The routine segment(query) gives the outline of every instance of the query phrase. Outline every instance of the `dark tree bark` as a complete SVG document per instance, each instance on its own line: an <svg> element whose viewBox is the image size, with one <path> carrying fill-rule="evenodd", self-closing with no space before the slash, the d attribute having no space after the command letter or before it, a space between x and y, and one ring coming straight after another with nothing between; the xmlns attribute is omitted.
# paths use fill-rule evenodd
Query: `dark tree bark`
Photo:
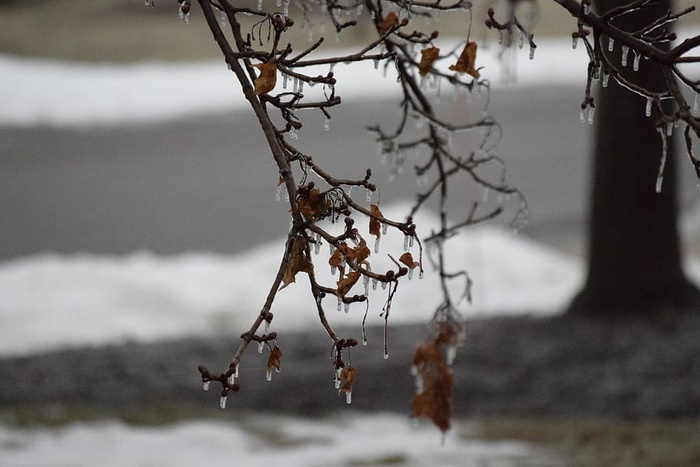
<svg viewBox="0 0 700 467"><path fill-rule="evenodd" d="M608 88L602 88L596 99L596 127L593 160L593 179L588 252L588 274L586 283L571 305L570 312L599 316L656 315L683 310L700 308L700 292L687 278L682 270L677 219L676 159L673 155L673 139L669 137L669 157L665 168L662 192L657 194L655 187L662 151L662 140L654 125L654 117L645 117L645 99L610 81ZM630 79L652 92L667 88L660 68L649 61L642 60L638 72L631 71L632 56L630 52L628 70ZM670 7L670 1L661 1L658 7L646 14L630 15L620 26L624 31L636 31L648 22L649 15L656 17ZM603 12L619 4L616 0L598 0L598 12ZM621 52L618 45L610 56L619 68Z"/></svg>

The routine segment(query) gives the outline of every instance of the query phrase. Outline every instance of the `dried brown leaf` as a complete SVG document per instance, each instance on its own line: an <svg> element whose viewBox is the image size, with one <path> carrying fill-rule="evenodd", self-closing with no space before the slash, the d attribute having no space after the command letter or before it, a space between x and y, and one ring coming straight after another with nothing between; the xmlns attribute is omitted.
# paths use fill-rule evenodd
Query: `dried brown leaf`
<svg viewBox="0 0 700 467"><path fill-rule="evenodd" d="M433 66L433 64L438 57L440 49L436 47L429 47L421 50L421 59L419 65L419 74L422 78L429 73Z"/></svg>
<svg viewBox="0 0 700 467"><path fill-rule="evenodd" d="M377 219L384 218L379 208L376 204L370 204L370 211L371 215L369 221L369 233L377 237L381 236L381 222Z"/></svg>
<svg viewBox="0 0 700 467"><path fill-rule="evenodd" d="M387 32L393 27L397 25L399 21L398 17L394 11L388 13L385 17L380 31L380 35L384 35Z"/></svg>
<svg viewBox="0 0 700 467"><path fill-rule="evenodd" d="M329 203L324 194L320 192L320 190L314 188L310 190L307 195L298 199L297 204L300 213L307 219L311 219L321 217L326 211L328 209Z"/></svg>
<svg viewBox="0 0 700 467"><path fill-rule="evenodd" d="M277 74L277 65L275 60L270 60L268 62L254 65L261 71L259 75L254 82L256 95L266 94L273 90L276 84Z"/></svg>
<svg viewBox="0 0 700 467"><path fill-rule="evenodd" d="M304 272L308 274L313 272L313 265L309 260L306 255L307 240L302 237L296 237L292 239L292 244L290 248L290 255L288 263L282 279L283 284L281 288L283 288L295 281L295 277L298 272Z"/></svg>
<svg viewBox="0 0 700 467"><path fill-rule="evenodd" d="M340 391L347 393L352 393L352 385L356 376L357 370L353 367L346 367L341 370L340 376L342 380L342 385Z"/></svg>
<svg viewBox="0 0 700 467"><path fill-rule="evenodd" d="M444 432L448 431L450 427L450 419L452 403L453 385L453 374L445 363L438 344L434 342L430 344L422 344L415 350L413 364L418 373L417 377L422 379L422 391L415 396L411 404L412 416L430 418L439 429Z"/></svg>
<svg viewBox="0 0 700 467"><path fill-rule="evenodd" d="M347 276L337 282L337 290L340 297L344 297L355 284L359 279L361 275L359 271L352 271L347 274Z"/></svg>
<svg viewBox="0 0 700 467"><path fill-rule="evenodd" d="M421 264L419 263L414 261L412 256L410 252L405 252L399 257L399 261L408 267L408 268L413 269Z"/></svg>
<svg viewBox="0 0 700 467"><path fill-rule="evenodd" d="M468 42L463 49L455 65L450 65L449 70L461 73L467 73L477 80L480 76L479 71L475 68L475 64L477 48L477 44L474 42Z"/></svg>
<svg viewBox="0 0 700 467"><path fill-rule="evenodd" d="M273 369L279 371L281 366L281 362L282 352L279 346L275 345L272 349L268 357L267 366L267 370L269 373Z"/></svg>

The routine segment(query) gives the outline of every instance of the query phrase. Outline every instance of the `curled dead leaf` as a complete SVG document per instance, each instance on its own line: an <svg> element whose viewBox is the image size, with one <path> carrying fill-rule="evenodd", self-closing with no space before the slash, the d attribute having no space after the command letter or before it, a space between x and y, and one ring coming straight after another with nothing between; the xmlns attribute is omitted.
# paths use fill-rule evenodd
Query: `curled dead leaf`
<svg viewBox="0 0 700 467"><path fill-rule="evenodd" d="M357 371L356 368L349 366L350 367L342 368L340 376L342 380L342 385L340 391L347 393L352 393L352 385L356 376Z"/></svg>
<svg viewBox="0 0 700 467"><path fill-rule="evenodd" d="M380 31L380 35L384 35L393 27L397 25L399 21L396 13L392 11L388 13L385 17Z"/></svg>
<svg viewBox="0 0 700 467"><path fill-rule="evenodd" d="M313 265L306 255L307 241L304 237L293 237L290 249L290 257L282 279L283 285L280 287L283 288L295 281L295 277L298 272L304 272L308 274L313 272Z"/></svg>
<svg viewBox="0 0 700 467"><path fill-rule="evenodd" d="M359 279L361 275L359 271L352 271L347 274L347 276L337 282L337 290L339 297L344 297L355 284Z"/></svg>
<svg viewBox="0 0 700 467"><path fill-rule="evenodd" d="M413 269L416 267L420 266L420 263L414 261L412 256L410 252L405 252L399 257L399 261L408 267L408 268Z"/></svg>
<svg viewBox="0 0 700 467"><path fill-rule="evenodd" d="M329 207L329 203L324 194L320 192L320 190L313 188L306 193L304 197L300 196L297 200L297 204L299 211L306 219L310 219L322 217L328 208Z"/></svg>
<svg viewBox="0 0 700 467"><path fill-rule="evenodd" d="M273 369L280 372L282 352L279 346L275 345L272 349L268 357L267 365L267 369L268 373Z"/></svg>
<svg viewBox="0 0 700 467"><path fill-rule="evenodd" d="M413 366L417 373L416 377L421 379L420 391L413 399L411 405L412 415L416 417L429 417L437 427L444 433L450 429L450 419L453 389L453 376L451 371L445 363L440 350L440 346L436 341L429 344L421 344L414 353Z"/></svg>
<svg viewBox="0 0 700 467"><path fill-rule="evenodd" d="M277 65L275 60L270 60L268 62L254 65L261 71L259 75L254 82L256 95L266 94L273 90L276 85L277 73Z"/></svg>
<svg viewBox="0 0 700 467"><path fill-rule="evenodd" d="M433 64L438 57L440 49L436 47L429 47L421 50L421 59L419 65L419 74L422 78L429 73L433 66Z"/></svg>
<svg viewBox="0 0 700 467"><path fill-rule="evenodd" d="M370 211L371 215L369 221L369 233L377 237L381 236L381 224L378 219L384 218L380 210L376 204L370 204Z"/></svg>
<svg viewBox="0 0 700 467"><path fill-rule="evenodd" d="M477 48L477 44L474 42L468 42L463 49L455 65L450 65L449 70L461 73L467 73L477 80L480 76L479 72L475 67L475 63Z"/></svg>

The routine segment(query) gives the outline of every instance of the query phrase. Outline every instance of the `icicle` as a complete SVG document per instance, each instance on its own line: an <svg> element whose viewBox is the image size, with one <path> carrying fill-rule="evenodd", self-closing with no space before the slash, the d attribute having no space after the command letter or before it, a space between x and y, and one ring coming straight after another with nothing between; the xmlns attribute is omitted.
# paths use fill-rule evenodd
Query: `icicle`
<svg viewBox="0 0 700 467"><path fill-rule="evenodd" d="M203 381L202 387L204 391L209 391L210 381L205 381L204 383Z"/></svg>
<svg viewBox="0 0 700 467"><path fill-rule="evenodd" d="M610 73L603 72L602 79L602 85L605 89L608 85L610 76Z"/></svg>
<svg viewBox="0 0 700 467"><path fill-rule="evenodd" d="M585 114L585 110L583 107L580 111L580 122L583 123L584 123L586 119Z"/></svg>
<svg viewBox="0 0 700 467"><path fill-rule="evenodd" d="M363 11L363 7L364 5L362 3L357 6L356 13L357 16L361 16Z"/></svg>
<svg viewBox="0 0 700 467"><path fill-rule="evenodd" d="M322 244L320 235L319 235L316 240L316 242L314 245L314 254L317 255L318 255L320 251L321 245Z"/></svg>
<svg viewBox="0 0 700 467"><path fill-rule="evenodd" d="M220 399L220 407L221 409L225 409L226 408L227 396L223 396L223 394Z"/></svg>
<svg viewBox="0 0 700 467"><path fill-rule="evenodd" d="M290 0L284 0L283 14L286 16L290 15L289 14L289 8Z"/></svg>
<svg viewBox="0 0 700 467"><path fill-rule="evenodd" d="M329 120L330 119L326 118L324 120L324 131L328 132L330 129L330 125Z"/></svg>
<svg viewBox="0 0 700 467"><path fill-rule="evenodd" d="M266 371L266 379L267 381L271 381L272 377L272 370L273 369L269 368Z"/></svg>
<svg viewBox="0 0 700 467"><path fill-rule="evenodd" d="M264 347L265 343L264 341L260 341L258 344L258 353L262 354Z"/></svg>
<svg viewBox="0 0 700 467"><path fill-rule="evenodd" d="M636 51L634 51L633 67L633 71L637 71L639 70L641 55Z"/></svg>
<svg viewBox="0 0 700 467"><path fill-rule="evenodd" d="M279 184L277 187L275 195L275 201L278 201L278 203L281 199L281 194L284 184Z"/></svg>
<svg viewBox="0 0 700 467"><path fill-rule="evenodd" d="M457 350L456 346L452 345L451 345L447 347L446 352L446 362L448 366L451 366L456 358Z"/></svg>
<svg viewBox="0 0 700 467"><path fill-rule="evenodd" d="M382 290L385 290L387 286L387 283L385 282L381 282L381 286Z"/></svg>
<svg viewBox="0 0 700 467"><path fill-rule="evenodd" d="M608 51L611 52L614 50L614 39L611 37L609 37L608 40Z"/></svg>
<svg viewBox="0 0 700 467"><path fill-rule="evenodd" d="M266 321L264 323L264 333L268 333L270 328L270 322Z"/></svg>
<svg viewBox="0 0 700 467"><path fill-rule="evenodd" d="M372 290L376 290L378 282L378 279L374 278L371 279L372 285Z"/></svg>
<svg viewBox="0 0 700 467"><path fill-rule="evenodd" d="M282 86L285 91L287 88L289 76L287 74L283 74L283 77Z"/></svg>
<svg viewBox="0 0 700 467"><path fill-rule="evenodd" d="M532 60L534 59L535 53L535 47L531 46L530 48L529 55L529 59Z"/></svg>
<svg viewBox="0 0 700 467"><path fill-rule="evenodd" d="M231 374L227 379L227 383L230 384L234 384L235 382L236 376L235 374Z"/></svg>
<svg viewBox="0 0 700 467"><path fill-rule="evenodd" d="M673 129L674 127L673 122L668 122L667 124L666 131L666 135L669 137L671 137L673 133Z"/></svg>
<svg viewBox="0 0 700 467"><path fill-rule="evenodd" d="M667 154L667 136L661 128L657 128L662 139L662 152L659 166L659 170L657 176L656 184L655 188L657 194L662 192L664 172L666 162Z"/></svg>
<svg viewBox="0 0 700 467"><path fill-rule="evenodd" d="M341 385L341 380L340 376L341 372L341 369L336 369L334 379L334 383L335 389L340 389Z"/></svg>
<svg viewBox="0 0 700 467"><path fill-rule="evenodd" d="M189 24L189 11L186 13L184 12L182 8L180 8L179 13L179 18L184 21L185 24Z"/></svg>
<svg viewBox="0 0 700 467"><path fill-rule="evenodd" d="M524 47L525 39L525 32L524 34L521 30L519 37L518 44L518 48L521 49Z"/></svg>
<svg viewBox="0 0 700 467"><path fill-rule="evenodd" d="M285 190L285 202L289 202L289 192Z"/></svg>
<svg viewBox="0 0 700 467"><path fill-rule="evenodd" d="M647 97L645 112L646 117L651 117L653 99L651 97Z"/></svg>
<svg viewBox="0 0 700 467"><path fill-rule="evenodd" d="M386 235L388 230L388 224L384 223L382 223L381 226L381 233L382 235Z"/></svg>
<svg viewBox="0 0 700 467"><path fill-rule="evenodd" d="M342 305L342 298L340 297L338 297L337 302L337 311L341 311Z"/></svg>
<svg viewBox="0 0 700 467"><path fill-rule="evenodd" d="M410 237L409 235L405 235L404 237L403 248L404 251L408 251L409 249L409 241Z"/></svg>
<svg viewBox="0 0 700 467"><path fill-rule="evenodd" d="M419 279L421 279L422 280L424 276L424 271L421 269L419 273Z"/></svg>
<svg viewBox="0 0 700 467"><path fill-rule="evenodd" d="M589 15L590 13L590 4L588 3L584 3L583 6L583 14L585 15Z"/></svg>
<svg viewBox="0 0 700 467"><path fill-rule="evenodd" d="M576 35L572 36L572 49L576 49L577 47L578 41L578 37L579 36Z"/></svg>
<svg viewBox="0 0 700 467"><path fill-rule="evenodd" d="M258 0L257 6L257 10L260 11L263 9L263 0Z"/></svg>
<svg viewBox="0 0 700 467"><path fill-rule="evenodd" d="M289 132L290 136L291 139L296 140L298 139L298 134L297 130L293 127L292 127Z"/></svg>
<svg viewBox="0 0 700 467"><path fill-rule="evenodd" d="M363 282L364 290L364 294L366 297L369 293L369 276L365 275L363 275Z"/></svg>
<svg viewBox="0 0 700 467"><path fill-rule="evenodd" d="M385 347L383 354L383 357L386 361L389 357L388 349Z"/></svg>
<svg viewBox="0 0 700 467"><path fill-rule="evenodd" d="M413 236L409 236L409 249L413 247L415 237Z"/></svg>
<svg viewBox="0 0 700 467"><path fill-rule="evenodd" d="M622 53L621 64L622 67L626 67L628 59L629 47L625 45L622 45L621 49Z"/></svg>
<svg viewBox="0 0 700 467"><path fill-rule="evenodd" d="M221 28L225 28L227 23L227 19L225 11L222 10L220 13L220 24Z"/></svg>
<svg viewBox="0 0 700 467"><path fill-rule="evenodd" d="M595 107L590 106L589 108L587 120L588 124L591 125L593 124L594 120Z"/></svg>
<svg viewBox="0 0 700 467"><path fill-rule="evenodd" d="M374 253L379 253L380 249L380 242L381 236L377 236L375 239L374 249Z"/></svg>
<svg viewBox="0 0 700 467"><path fill-rule="evenodd" d="M344 302L343 307L344 305L344 311L346 314L349 313L350 307L350 303Z"/></svg>
<svg viewBox="0 0 700 467"><path fill-rule="evenodd" d="M281 7L282 3L282 0L276 0L276 5L278 8Z"/></svg>
<svg viewBox="0 0 700 467"><path fill-rule="evenodd" d="M502 30L498 30L498 45L503 45L505 41L505 34L506 36L505 30L501 29Z"/></svg>
<svg viewBox="0 0 700 467"><path fill-rule="evenodd" d="M301 94L303 93L304 82L303 80L299 80L298 93Z"/></svg>
<svg viewBox="0 0 700 467"><path fill-rule="evenodd" d="M693 109L692 112L697 115L700 108L700 93L696 93L694 97Z"/></svg>
<svg viewBox="0 0 700 467"><path fill-rule="evenodd" d="M373 194L372 190L368 189L366 191L366 200L368 203L372 201L372 194Z"/></svg>
<svg viewBox="0 0 700 467"><path fill-rule="evenodd" d="M414 269L410 268L408 271L407 277L409 281L410 280L412 279Z"/></svg>

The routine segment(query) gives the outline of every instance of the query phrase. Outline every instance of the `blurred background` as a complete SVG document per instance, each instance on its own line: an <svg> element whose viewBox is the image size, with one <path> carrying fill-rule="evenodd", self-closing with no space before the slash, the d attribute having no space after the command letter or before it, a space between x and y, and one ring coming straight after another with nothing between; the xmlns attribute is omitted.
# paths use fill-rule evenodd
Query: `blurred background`
<svg viewBox="0 0 700 467"><path fill-rule="evenodd" d="M518 204L486 192L469 194L506 207L504 217L455 239L455 260L465 264L475 282L474 303L464 308L469 332L456 368L455 427L441 447L440 433L426 423L414 425L407 415L414 384L409 371L411 353L438 301L430 278L412 284L395 306L390 361L381 360L380 297L370 310L370 345L353 354L359 381L350 408L333 391L326 342L303 289L285 291L275 319L285 354L282 372L269 383L263 381L264 360L252 351L244 361L245 389L220 412L217 395L200 391L197 364L224 366L267 292L289 222L285 201L276 201L277 174L251 110L246 108L195 3L187 23L178 18L177 2L161 0L151 9L140 0L4 0L0 2L0 168L0 375L6 383L0 391L0 452L7 465L89 465L98 460L116 465L191 465L208 456L247 463L284 461L289 465L649 465L690 465L700 461L697 419L683 415L700 408L694 338L684 342L685 356L676 358L678 339L660 329L611 330L601 323L580 323L577 335L561 341L573 324L556 321L585 278L586 239L592 127L578 120L585 83L586 52L571 49L572 17L553 3L516 2L519 14L533 22L538 50L532 63L517 49L502 68L496 34L483 27L486 8L504 4L476 2L472 13L440 16L441 39L456 44L469 20L486 76L493 82L489 110L504 130L497 154L505 161L507 180L525 194L531 217L528 226L514 234L509 226ZM418 186L410 170L398 174L379 160L375 143L364 127L377 123L392 125L397 116L399 97L361 72L349 76L342 107L333 110L328 133L321 115L305 114L299 145L331 171L347 178L359 178L371 167L385 207L399 219ZM696 178L689 164L680 163L680 223L686 269L693 280L700 278L700 213ZM457 116L480 116L484 98L443 91L436 99ZM628 363L635 360L661 382L682 378L674 395L636 390L647 383ZM324 52L359 45L372 31L362 22L339 40L327 39ZM332 317L339 328L355 336L364 309ZM635 348L635 339L669 349L661 361ZM309 33L295 26L287 38L293 44L309 45ZM620 351L590 355L575 351L591 343ZM589 405L571 402L576 387L590 387ZM312 37L322 36L327 25L318 16ZM416 221L428 230L434 218L428 211ZM699 21L696 13L680 24L693 29ZM595 362L587 372L578 367L582 360ZM601 372L614 377L591 383ZM290 15L300 12L292 1Z"/></svg>

